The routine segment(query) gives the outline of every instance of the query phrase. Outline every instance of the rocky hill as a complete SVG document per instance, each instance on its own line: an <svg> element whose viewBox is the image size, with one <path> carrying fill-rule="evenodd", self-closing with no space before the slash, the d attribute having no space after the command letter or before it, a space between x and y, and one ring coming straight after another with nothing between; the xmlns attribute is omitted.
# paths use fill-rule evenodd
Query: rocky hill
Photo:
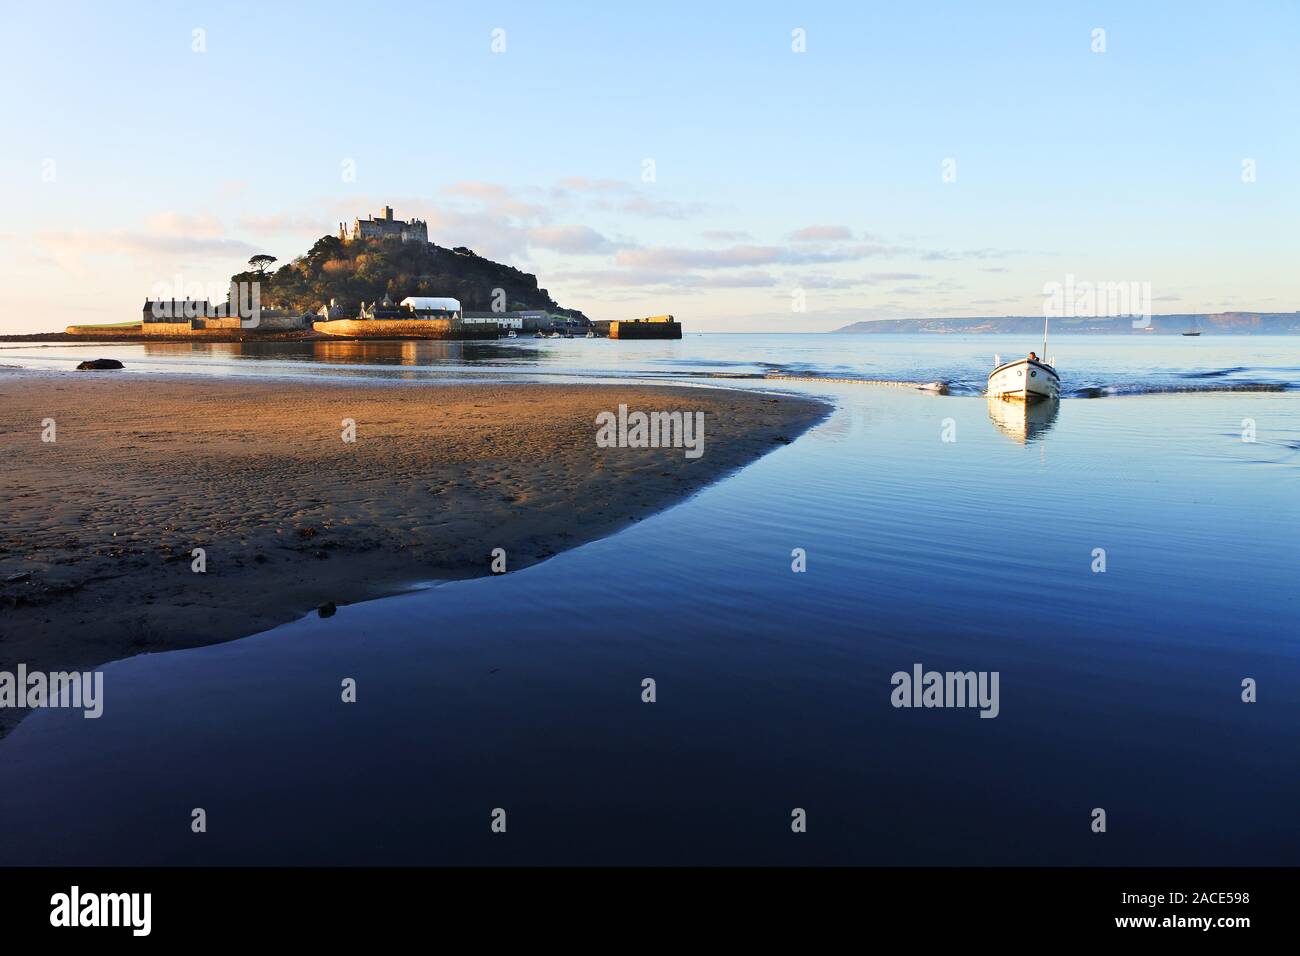
<svg viewBox="0 0 1300 956"><path fill-rule="evenodd" d="M464 247L450 249L427 243L378 239L343 241L334 236L324 236L305 254L274 271L238 273L232 281L261 281L261 304L274 305L297 312L314 312L332 299L349 314L354 314L362 301L373 302L388 294L395 303L408 296L448 296L458 299L465 311L494 311L494 306L527 310L539 309L585 319L581 312L559 306L533 275L479 256Z"/></svg>

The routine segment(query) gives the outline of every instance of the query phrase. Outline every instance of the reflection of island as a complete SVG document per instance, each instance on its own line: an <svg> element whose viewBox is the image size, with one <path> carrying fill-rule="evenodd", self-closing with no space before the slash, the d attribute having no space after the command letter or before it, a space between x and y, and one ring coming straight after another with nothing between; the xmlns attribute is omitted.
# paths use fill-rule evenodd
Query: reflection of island
<svg viewBox="0 0 1300 956"><path fill-rule="evenodd" d="M1010 438L1022 444L1035 441L1054 425L1059 412L1060 400L1055 398L1031 402L988 396L987 400L989 417L997 428Z"/></svg>

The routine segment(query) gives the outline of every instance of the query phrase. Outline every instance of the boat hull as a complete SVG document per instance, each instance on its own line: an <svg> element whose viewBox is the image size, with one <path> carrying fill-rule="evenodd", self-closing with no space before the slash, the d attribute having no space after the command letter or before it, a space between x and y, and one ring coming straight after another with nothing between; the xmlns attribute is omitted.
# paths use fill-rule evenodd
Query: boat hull
<svg viewBox="0 0 1300 956"><path fill-rule="evenodd" d="M1032 401L1059 398L1060 379L1053 368L1045 363L1022 359L998 366L988 377L987 394L994 397Z"/></svg>

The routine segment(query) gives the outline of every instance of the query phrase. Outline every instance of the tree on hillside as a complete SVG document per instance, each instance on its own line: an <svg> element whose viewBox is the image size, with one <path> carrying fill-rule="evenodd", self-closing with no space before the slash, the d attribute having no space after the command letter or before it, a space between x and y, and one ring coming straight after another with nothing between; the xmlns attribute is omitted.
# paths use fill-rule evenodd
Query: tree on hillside
<svg viewBox="0 0 1300 956"><path fill-rule="evenodd" d="M260 254L252 257L248 261L251 268L259 275L264 275L267 268L273 263L277 261L276 257L264 254Z"/></svg>
<svg viewBox="0 0 1300 956"><path fill-rule="evenodd" d="M307 258L312 261L327 260L337 258L341 255L345 245L337 236L326 235L316 241L307 254Z"/></svg>

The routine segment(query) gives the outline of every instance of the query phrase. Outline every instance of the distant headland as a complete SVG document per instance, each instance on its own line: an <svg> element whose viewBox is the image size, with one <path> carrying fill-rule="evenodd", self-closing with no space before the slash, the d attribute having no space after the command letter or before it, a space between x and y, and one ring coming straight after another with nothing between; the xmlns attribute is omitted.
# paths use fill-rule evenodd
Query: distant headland
<svg viewBox="0 0 1300 956"><path fill-rule="evenodd" d="M1300 312L1243 312L1165 314L1138 320L1130 316L1095 317L1091 316L1074 316L1051 319L1051 334L1184 334L1190 330L1210 334L1300 334ZM927 317L859 321L832 331L834 333L873 334L897 333L966 334L1007 333L1023 334L1041 333L1044 321L1043 314L1033 316L971 317L956 318Z"/></svg>

